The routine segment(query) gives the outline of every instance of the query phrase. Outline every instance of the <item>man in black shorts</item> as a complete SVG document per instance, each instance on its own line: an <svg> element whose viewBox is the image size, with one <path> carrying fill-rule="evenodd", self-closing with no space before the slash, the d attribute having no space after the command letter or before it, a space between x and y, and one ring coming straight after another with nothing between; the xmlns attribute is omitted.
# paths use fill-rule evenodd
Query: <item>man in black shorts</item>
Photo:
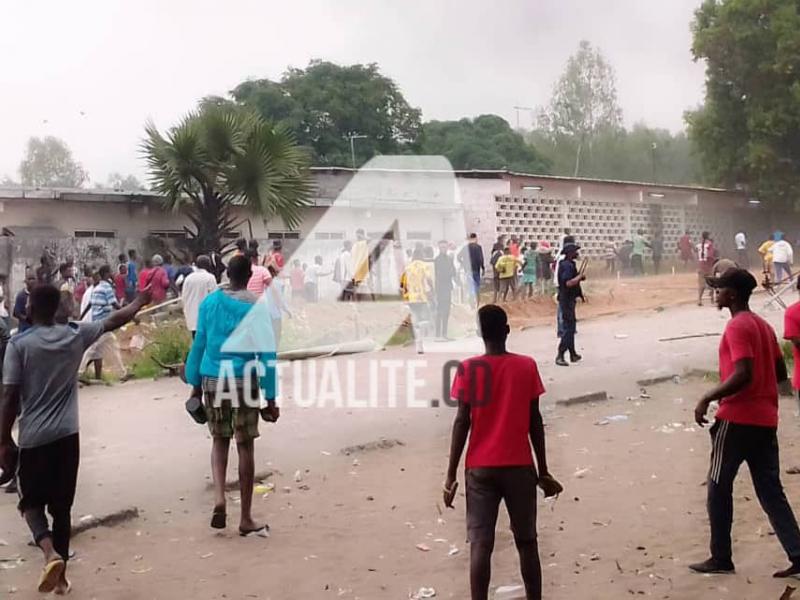
<svg viewBox="0 0 800 600"><path fill-rule="evenodd" d="M519 555L528 600L541 600L541 568L539 560L536 527L536 490L539 485L547 497L561 493L562 487L549 473L546 459L544 426L539 408L539 396L545 392L536 363L531 357L506 352L506 340L510 331L505 310L495 305L487 305L478 310L478 316L486 354L465 360L460 364L452 387L451 396L458 401L458 410L453 427L449 465L443 492L445 505L452 508L457 486L457 472L462 452L469 436L466 460L466 487L468 539L471 545L470 583L472 600L487 600L496 523L501 500L505 502Z"/></svg>
<svg viewBox="0 0 800 600"><path fill-rule="evenodd" d="M66 574L71 528L70 512L75 493L79 460L78 411L77 397L79 365L86 349L101 336L128 323L150 299L149 290L139 294L132 303L98 322L57 324L54 319L61 300L60 290L50 284L40 284L31 290L28 313L33 325L24 332L13 337L7 347L3 369L4 398L0 412L0 463L4 470L11 464L12 449L11 430L20 409L18 474L19 509L26 520L35 542L43 552L45 565L38 584L38 592L65 594L71 589ZM48 522L45 510L52 516L52 529Z"/></svg>

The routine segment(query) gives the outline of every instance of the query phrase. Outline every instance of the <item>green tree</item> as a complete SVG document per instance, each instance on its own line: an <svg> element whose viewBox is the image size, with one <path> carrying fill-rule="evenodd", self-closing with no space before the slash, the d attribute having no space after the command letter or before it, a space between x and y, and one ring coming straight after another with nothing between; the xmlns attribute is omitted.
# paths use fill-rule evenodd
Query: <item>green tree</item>
<svg viewBox="0 0 800 600"><path fill-rule="evenodd" d="M575 148L573 176L582 175L581 164L585 150L591 151L597 136L605 131L615 131L621 127L622 112L618 105L614 70L601 53L584 39L579 45L578 51L568 59L565 69L555 86L549 106L540 113L539 127L547 132L554 144L571 145Z"/></svg>
<svg viewBox="0 0 800 600"><path fill-rule="evenodd" d="M309 174L307 153L298 147L291 134L281 127L272 125L254 112L232 107L204 103L163 136L151 122L147 124L142 149L147 162L153 191L164 196L166 205L173 210L184 210L195 228L187 229L192 252L222 251L228 246L223 241L224 237L241 223L233 211L234 206L244 206L266 218L279 216L289 228L299 223L304 208L310 205L312 182Z"/></svg>
<svg viewBox="0 0 800 600"><path fill-rule="evenodd" d="M314 164L351 166L351 135L363 136L354 141L356 164L360 165L376 154L398 154L413 148L420 132L420 110L410 106L393 80L382 74L376 64L342 66L322 61L312 61L306 69L289 69L278 82L266 79L243 82L230 93L236 102L255 109L266 119L284 126L294 133L298 143L311 149Z"/></svg>
<svg viewBox="0 0 800 600"><path fill-rule="evenodd" d="M118 172L112 172L108 177L105 185L97 183L95 187L100 188L127 191L143 191L147 189L146 185L133 175L124 176Z"/></svg>
<svg viewBox="0 0 800 600"><path fill-rule="evenodd" d="M88 174L79 163L75 161L69 148L64 141L52 136L47 136L43 138L32 137L28 140L25 158L20 162L19 171L22 185L41 187L81 187L88 178Z"/></svg>
<svg viewBox="0 0 800 600"><path fill-rule="evenodd" d="M642 123L636 123L631 130L622 129L600 132L594 139L591 153L585 153L580 175L593 178L680 184L699 184L704 183L700 161L691 142L684 132L673 134L667 130L649 127ZM547 132L535 131L530 134L529 140L552 161L552 173L559 175L569 176L573 174L576 146L568 139L553 140Z"/></svg>
<svg viewBox="0 0 800 600"><path fill-rule="evenodd" d="M550 164L534 147L526 143L522 135L512 129L504 119L495 115L482 115L474 119L465 118L458 121L431 121L424 124L420 153L432 155L443 155L449 159L454 169L505 169L534 173L545 174L550 172Z"/></svg>
<svg viewBox="0 0 800 600"><path fill-rule="evenodd" d="M796 205L800 191L800 4L795 0L706 0L696 12L693 24L693 52L695 59L706 61L706 92L704 106L686 114L690 135L698 148L709 176L718 183L728 186L740 185L765 200L784 206Z"/></svg>

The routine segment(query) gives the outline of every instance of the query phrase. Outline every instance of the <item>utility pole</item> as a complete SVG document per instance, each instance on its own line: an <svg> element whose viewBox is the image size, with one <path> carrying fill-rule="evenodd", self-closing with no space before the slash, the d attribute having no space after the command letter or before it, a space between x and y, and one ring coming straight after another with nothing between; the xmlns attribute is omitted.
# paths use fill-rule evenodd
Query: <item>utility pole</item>
<svg viewBox="0 0 800 600"><path fill-rule="evenodd" d="M354 139L364 139L368 137L367 135L359 134L351 134L347 137L349 137L351 153L352 169L356 169L355 153L354 148Z"/></svg>
<svg viewBox="0 0 800 600"><path fill-rule="evenodd" d="M652 141L651 146L652 168L652 177L653 183L657 183L656 162L656 157L657 143Z"/></svg>
<svg viewBox="0 0 800 600"><path fill-rule="evenodd" d="M526 110L532 113L533 109L532 107L519 106L515 106L513 107L516 112L516 127L519 131L520 127L520 111L522 110Z"/></svg>

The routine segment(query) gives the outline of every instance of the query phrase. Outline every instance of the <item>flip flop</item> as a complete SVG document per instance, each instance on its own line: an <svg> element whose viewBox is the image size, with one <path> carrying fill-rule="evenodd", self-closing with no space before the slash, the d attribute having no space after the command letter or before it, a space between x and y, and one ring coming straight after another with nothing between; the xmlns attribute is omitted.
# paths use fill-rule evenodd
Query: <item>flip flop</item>
<svg viewBox="0 0 800 600"><path fill-rule="evenodd" d="M215 529L222 529L226 528L226 514L225 510L221 510L215 509L212 515L210 526Z"/></svg>
<svg viewBox="0 0 800 600"><path fill-rule="evenodd" d="M239 527L239 535L242 537L256 537L267 538L270 536L270 532L269 525L266 524L262 526L254 529L246 530Z"/></svg>
<svg viewBox="0 0 800 600"><path fill-rule="evenodd" d="M64 560L60 558L52 560L46 564L39 579L38 590L41 593L49 593L53 591L63 575L66 565Z"/></svg>

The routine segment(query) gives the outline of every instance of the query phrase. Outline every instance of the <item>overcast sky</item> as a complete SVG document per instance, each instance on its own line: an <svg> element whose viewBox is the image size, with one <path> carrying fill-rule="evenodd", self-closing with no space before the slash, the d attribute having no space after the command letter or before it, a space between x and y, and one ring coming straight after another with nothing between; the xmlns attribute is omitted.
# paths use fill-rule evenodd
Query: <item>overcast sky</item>
<svg viewBox="0 0 800 600"><path fill-rule="evenodd" d="M410 103L421 108L425 119L454 119L486 113L498 113L515 125L515 105L535 107L546 103L566 60L583 38L598 46L616 69L619 98L627 125L639 121L673 130L683 129L682 112L700 102L703 92L703 66L691 62L689 25L697 0L332 0L71 0L3 0L0 4L0 174L15 178L28 136L54 135L63 138L97 183L113 171L146 175L138 150L145 120L151 118L162 128L173 123L205 94L223 94L245 78L278 78L288 65L302 68L314 57L342 63L377 62L399 85ZM523 112L520 123L530 127L531 116Z"/></svg>

